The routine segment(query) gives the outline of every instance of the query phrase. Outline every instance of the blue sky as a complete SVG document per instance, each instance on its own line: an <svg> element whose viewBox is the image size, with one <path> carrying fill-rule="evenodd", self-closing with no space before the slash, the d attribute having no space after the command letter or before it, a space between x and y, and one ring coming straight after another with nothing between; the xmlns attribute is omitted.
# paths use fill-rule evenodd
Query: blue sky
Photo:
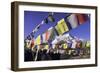
<svg viewBox="0 0 100 73"><path fill-rule="evenodd" d="M48 16L49 12L44 12L30 11L24 11L24 38L26 38L39 23L41 23L42 20ZM87 21L82 25L76 28L69 31L68 33L70 33L70 34L79 38L85 39L86 40L90 40L90 20ZM48 22L48 24L45 24L39 28L39 30L34 34L36 38L39 34L41 34L46 31L46 30L52 26L55 26L57 22L66 16L70 14L71 13L66 13L54 12L53 18L54 17L55 18L55 22Z"/></svg>

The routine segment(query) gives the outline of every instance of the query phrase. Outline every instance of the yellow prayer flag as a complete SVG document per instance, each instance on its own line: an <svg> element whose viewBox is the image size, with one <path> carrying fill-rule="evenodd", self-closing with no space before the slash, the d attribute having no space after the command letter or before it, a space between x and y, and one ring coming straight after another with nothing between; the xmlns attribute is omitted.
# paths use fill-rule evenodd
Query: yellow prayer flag
<svg viewBox="0 0 100 73"><path fill-rule="evenodd" d="M45 45L44 49L48 49L49 47L49 45Z"/></svg>
<svg viewBox="0 0 100 73"><path fill-rule="evenodd" d="M64 19L65 18L62 19L59 21L58 22L55 28L56 28L56 29L59 34L60 35L61 35L66 32L70 30L69 29Z"/></svg>
<svg viewBox="0 0 100 73"><path fill-rule="evenodd" d="M63 45L63 49L67 49L68 47L68 46L65 42Z"/></svg>
<svg viewBox="0 0 100 73"><path fill-rule="evenodd" d="M40 35L36 38L35 43L37 45L41 44L41 36Z"/></svg>
<svg viewBox="0 0 100 73"><path fill-rule="evenodd" d="M86 48L90 48L90 42L88 40L86 43Z"/></svg>

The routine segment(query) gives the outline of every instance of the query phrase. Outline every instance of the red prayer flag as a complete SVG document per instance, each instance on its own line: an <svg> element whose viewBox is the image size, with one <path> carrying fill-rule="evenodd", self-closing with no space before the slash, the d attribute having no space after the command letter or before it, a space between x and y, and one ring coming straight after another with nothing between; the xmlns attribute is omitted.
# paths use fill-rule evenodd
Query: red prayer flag
<svg viewBox="0 0 100 73"><path fill-rule="evenodd" d="M31 47L30 45L31 49L34 45L34 39L32 39L31 42Z"/></svg>
<svg viewBox="0 0 100 73"><path fill-rule="evenodd" d="M76 14L78 19L79 24L83 24L87 19L87 15L85 14Z"/></svg>
<svg viewBox="0 0 100 73"><path fill-rule="evenodd" d="M44 39L48 40L48 30L46 33L46 38Z"/></svg>

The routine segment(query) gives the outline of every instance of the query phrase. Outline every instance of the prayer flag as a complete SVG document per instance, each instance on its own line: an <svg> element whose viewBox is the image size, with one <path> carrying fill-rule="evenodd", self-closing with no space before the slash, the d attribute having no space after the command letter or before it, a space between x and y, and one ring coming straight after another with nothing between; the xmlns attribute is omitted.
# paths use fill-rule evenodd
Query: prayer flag
<svg viewBox="0 0 100 73"><path fill-rule="evenodd" d="M57 31L59 35L61 35L68 31L69 31L69 29L66 22L65 22L64 18L59 21L58 22L56 26L55 27L55 28Z"/></svg>
<svg viewBox="0 0 100 73"><path fill-rule="evenodd" d="M78 25L78 21L76 15L77 14L71 14L71 15L67 17L67 20L70 24L72 28L76 28Z"/></svg>

